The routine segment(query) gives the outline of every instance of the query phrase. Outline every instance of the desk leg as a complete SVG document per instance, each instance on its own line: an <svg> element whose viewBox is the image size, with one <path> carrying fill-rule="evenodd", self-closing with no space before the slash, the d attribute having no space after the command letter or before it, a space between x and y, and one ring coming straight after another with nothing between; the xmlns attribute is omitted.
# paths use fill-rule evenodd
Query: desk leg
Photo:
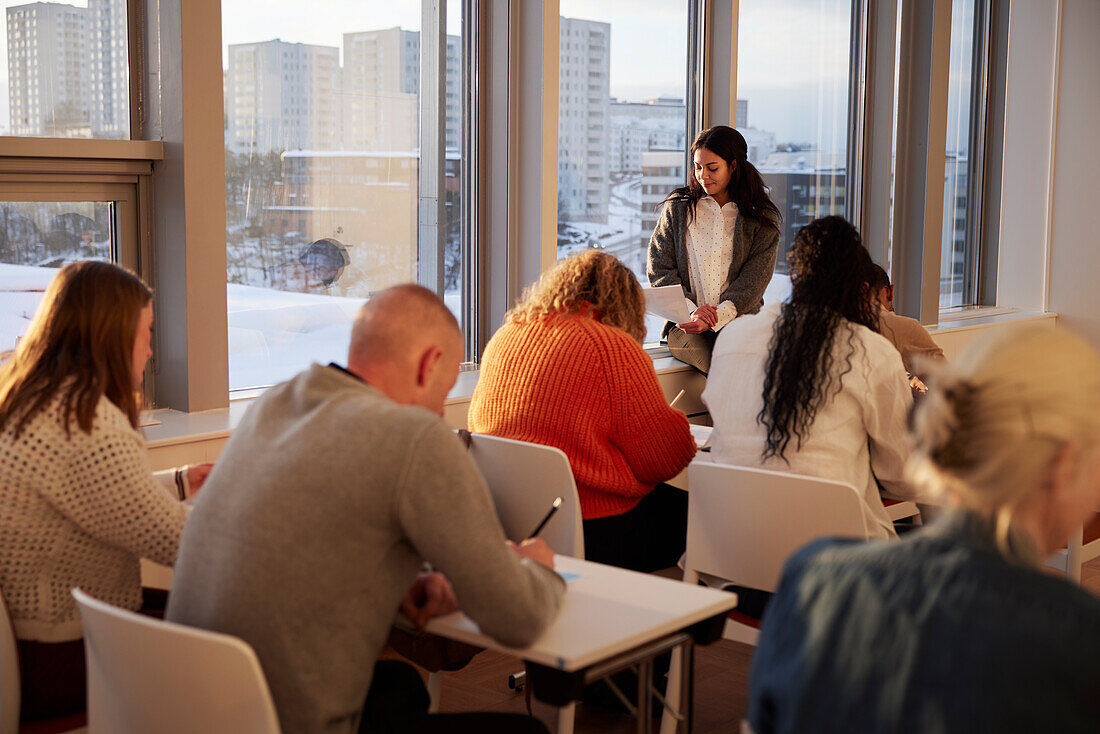
<svg viewBox="0 0 1100 734"><path fill-rule="evenodd" d="M680 646L681 654L681 675L680 710L683 720L680 730L686 734L691 734L693 726L693 700L694 668L693 664L694 650L694 643L691 639Z"/></svg>
<svg viewBox="0 0 1100 734"><path fill-rule="evenodd" d="M662 715L660 734L675 734L677 730L677 722L672 712L682 709L681 700L682 677L681 662L684 645L679 645L672 650L665 697L666 705Z"/></svg>
<svg viewBox="0 0 1100 734"><path fill-rule="evenodd" d="M638 664L637 726L637 734L652 734L652 693L653 659L649 658Z"/></svg>
<svg viewBox="0 0 1100 734"><path fill-rule="evenodd" d="M575 709L576 705L576 701L572 701L558 709L558 717L557 734L573 734L574 730Z"/></svg>

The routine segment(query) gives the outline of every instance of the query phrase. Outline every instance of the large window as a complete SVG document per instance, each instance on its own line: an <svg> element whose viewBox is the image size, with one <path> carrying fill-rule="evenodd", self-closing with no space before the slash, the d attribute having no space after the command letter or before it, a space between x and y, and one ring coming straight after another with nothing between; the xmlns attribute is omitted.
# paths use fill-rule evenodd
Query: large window
<svg viewBox="0 0 1100 734"><path fill-rule="evenodd" d="M448 3L446 18L435 18L423 33L426 0L400 0L384 4L345 1L321 19L310 5L291 1L224 0L222 4L225 81L227 248L230 390L268 385L291 376L312 362L344 361L354 312L373 292L401 282L419 281L440 292L457 316L462 319L461 249L462 81L461 2ZM421 68L422 63L440 64L445 73Z"/></svg>
<svg viewBox="0 0 1100 734"><path fill-rule="evenodd" d="M685 144L687 134L689 0L669 0L639 3L628 0L561 0L559 38L558 185L558 259L587 248L601 248L619 257L646 286L646 250L657 218L656 208L671 190L685 183ZM658 340L663 322L649 315L647 342Z"/></svg>
<svg viewBox="0 0 1100 734"><path fill-rule="evenodd" d="M77 0L67 3L33 3L3 0L4 33L0 35L0 78L5 84L0 96L0 136L29 137L123 139L130 137L130 83L126 0ZM9 353L23 334L57 268L68 262L85 259L114 260L138 270L136 231L136 187L121 178L87 170L60 171L67 165L40 167L30 176L27 162L3 168L3 180L0 184L0 355ZM6 148L19 156L21 145Z"/></svg>
<svg viewBox="0 0 1100 734"><path fill-rule="evenodd" d="M135 268L137 261L136 191L134 185L120 184L69 183L65 185L49 182L34 184L0 182L0 359L10 353L24 333L57 269L66 263L91 259L121 262Z"/></svg>
<svg viewBox="0 0 1100 734"><path fill-rule="evenodd" d="M776 269L780 274L787 271L786 255L799 228L816 218L833 214L845 215L848 190L846 164L848 148L852 0L740 0L738 21L736 126L748 142L748 159L759 169L784 219Z"/></svg>

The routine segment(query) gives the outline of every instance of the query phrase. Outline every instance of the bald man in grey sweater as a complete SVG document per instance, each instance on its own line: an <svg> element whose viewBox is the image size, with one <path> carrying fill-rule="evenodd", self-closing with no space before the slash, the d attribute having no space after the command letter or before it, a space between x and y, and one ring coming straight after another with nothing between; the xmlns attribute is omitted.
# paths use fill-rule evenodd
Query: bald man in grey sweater
<svg viewBox="0 0 1100 734"><path fill-rule="evenodd" d="M453 316L432 292L409 284L378 293L361 309L354 326L347 368L315 365L291 380L268 390L252 405L224 449L184 529L167 617L173 621L240 636L255 649L273 694L283 733L356 732L378 657L399 607L418 625L460 606L484 631L514 647L533 642L557 614L565 582L551 570L554 555L541 540L509 547L485 484L460 441L441 419L444 401L455 380L462 353L461 336ZM399 725L401 730L446 731L471 724L424 716ZM426 559L438 572L417 576ZM531 725L528 720L505 724L504 731Z"/></svg>

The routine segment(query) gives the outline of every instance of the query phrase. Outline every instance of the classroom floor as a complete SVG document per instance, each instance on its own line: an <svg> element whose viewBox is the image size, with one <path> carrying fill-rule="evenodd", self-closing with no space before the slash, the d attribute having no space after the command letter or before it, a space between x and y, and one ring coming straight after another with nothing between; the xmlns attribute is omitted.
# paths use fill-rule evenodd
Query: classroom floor
<svg viewBox="0 0 1100 734"><path fill-rule="evenodd" d="M698 734L737 732L747 707L747 682L753 647L726 640L721 640L710 647L696 647L694 731ZM522 664L515 658L492 652L485 652L477 656L464 670L445 674L441 706L441 712L486 711L521 713L526 711L523 695L507 689L508 675L522 669ZM595 711L578 704L575 729L577 733L625 734L636 731L636 722L629 715ZM1100 597L1100 559L1096 559L1083 567L1082 585ZM557 709L534 700L533 705L534 714L552 731L556 731Z"/></svg>

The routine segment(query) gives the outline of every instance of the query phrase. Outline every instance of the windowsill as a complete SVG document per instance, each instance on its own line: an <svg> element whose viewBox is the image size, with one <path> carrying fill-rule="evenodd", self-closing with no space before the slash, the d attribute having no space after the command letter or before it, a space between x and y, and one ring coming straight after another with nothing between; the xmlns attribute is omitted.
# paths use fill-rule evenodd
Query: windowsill
<svg viewBox="0 0 1100 734"><path fill-rule="evenodd" d="M965 310L953 311L944 311L940 313L940 320L937 325L925 327L933 334L971 330L998 324L1003 324L1020 321L1056 319L1058 314L1051 312L1028 311L999 307L979 307Z"/></svg>
<svg viewBox="0 0 1100 734"><path fill-rule="evenodd" d="M8 136L0 136L0 157L29 158L104 159L117 160L164 160L164 145L162 141L138 140L48 138Z"/></svg>
<svg viewBox="0 0 1100 734"><path fill-rule="evenodd" d="M190 414L168 409L152 411L150 415L162 423L144 428L148 448L227 438L240 421L252 400L262 394L265 388L233 391L228 408ZM957 312L944 312L938 325L927 327L933 335L963 332L1000 324L1032 320L1041 321L1057 318L1057 314L1001 308L978 308ZM476 387L479 373L476 369L460 373L445 403L446 407L460 407L469 402ZM694 369L671 356L666 347L655 347L647 350L653 360L655 370L659 377L680 373L694 374Z"/></svg>
<svg viewBox="0 0 1100 734"><path fill-rule="evenodd" d="M187 413L170 409L155 410L145 414L161 423L143 428L147 448L158 448L175 444L188 443L227 438L238 424L252 401L264 392L264 387L232 392L229 407L198 413ZM475 370L460 373L445 402L445 406L459 406L469 402L476 387L479 373ZM655 370L659 376L683 372L694 373L693 368L671 357L665 347L648 350L653 359Z"/></svg>

